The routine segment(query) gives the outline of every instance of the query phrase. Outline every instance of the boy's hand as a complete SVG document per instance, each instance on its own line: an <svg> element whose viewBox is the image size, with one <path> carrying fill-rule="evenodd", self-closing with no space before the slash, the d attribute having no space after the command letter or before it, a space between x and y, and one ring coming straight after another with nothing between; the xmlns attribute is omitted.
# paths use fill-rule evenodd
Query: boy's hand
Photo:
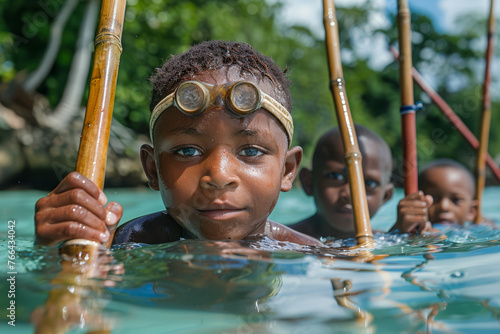
<svg viewBox="0 0 500 334"><path fill-rule="evenodd" d="M103 192L92 182L79 173L72 172L62 180L60 184L48 195L37 201L35 208L35 223L37 242L42 245L49 246L54 246L66 240L80 238L100 242L106 242L110 237L110 230L114 231L123 213L121 205L115 202L111 202L105 207L107 199Z"/></svg>
<svg viewBox="0 0 500 334"><path fill-rule="evenodd" d="M416 192L407 196L400 201L397 208L398 216L396 224L391 229L391 231L398 229L401 233L427 232L433 230L431 222L429 221L428 212L429 207L433 204L433 200L430 195L426 195L421 191Z"/></svg>

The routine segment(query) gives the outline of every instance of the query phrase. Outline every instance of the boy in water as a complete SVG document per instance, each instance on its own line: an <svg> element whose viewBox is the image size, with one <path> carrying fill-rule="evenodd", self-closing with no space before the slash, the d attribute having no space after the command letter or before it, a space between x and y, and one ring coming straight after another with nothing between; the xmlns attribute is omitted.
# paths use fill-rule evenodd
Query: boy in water
<svg viewBox="0 0 500 334"><path fill-rule="evenodd" d="M290 191L302 157L302 148L291 146L293 130L289 81L272 59L262 55L247 44L222 41L208 41L192 47L184 53L170 58L151 79L153 90L151 105L150 133L153 146L143 145L141 149L141 160L151 188L160 192L167 211L151 214L131 221L119 227L113 243L135 242L152 244L169 242L185 238L220 240L230 239L237 240L254 235L264 234L274 239L312 245L321 245L319 241L267 219L277 202L280 191ZM37 242L44 245L55 245L68 239L82 238L106 243L122 215L122 206L113 202L104 207L107 201L103 192L96 185L74 171L66 177L52 193L37 202L35 218Z"/></svg>
<svg viewBox="0 0 500 334"><path fill-rule="evenodd" d="M355 237L355 232L353 211L344 155L344 150L339 130L337 127L325 133L319 140L314 152L311 170L303 168L299 176L302 186L307 195L314 197L317 212L312 216L289 227L314 237L325 237L348 238ZM374 215L378 208L392 197L394 187L391 181L392 163L392 156L389 146L382 138L364 126L354 125L362 157L362 164L369 212L370 216Z"/></svg>
<svg viewBox="0 0 500 334"><path fill-rule="evenodd" d="M419 192L407 196L398 203L398 218L396 223L391 230L398 230L402 233L436 231L432 226L434 224L454 224L463 225L465 222L474 220L477 213L477 202L474 198L475 190L475 181L473 176L467 168L461 164L451 159L438 159L423 167L418 177L419 187Z"/></svg>

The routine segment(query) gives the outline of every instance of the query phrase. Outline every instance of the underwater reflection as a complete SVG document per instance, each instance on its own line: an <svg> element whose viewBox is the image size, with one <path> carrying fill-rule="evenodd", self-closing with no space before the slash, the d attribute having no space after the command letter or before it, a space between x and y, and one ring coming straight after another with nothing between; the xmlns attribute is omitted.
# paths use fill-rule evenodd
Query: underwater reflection
<svg viewBox="0 0 500 334"><path fill-rule="evenodd" d="M123 274L123 266L115 263L111 252L97 243L79 239L76 243L69 241L60 249L61 269L60 273L50 281L52 286L45 304L35 309L31 315L31 320L35 326L35 333L39 334L58 333L65 333L75 327L84 328L89 332L109 333L112 327L112 321L103 314L104 300L102 296L105 286L114 286L118 276ZM115 280L108 280L112 273Z"/></svg>
<svg viewBox="0 0 500 334"><path fill-rule="evenodd" d="M282 283L281 276L282 272L272 260L273 256L272 252L249 248L246 242L232 241L198 241L187 240L170 245L148 246L135 249L131 251L115 250L116 257L126 264L125 270L132 273L149 272L150 268L144 266L144 262L154 262L154 276L147 275L149 279L144 279L137 277L120 282L115 289L110 289L116 293L124 293L126 289L135 288L140 289L144 298L136 300L146 305L151 302L160 307L168 307L220 311L244 314L259 311L259 303L273 296L280 290ZM145 289L152 289L148 293Z"/></svg>
<svg viewBox="0 0 500 334"><path fill-rule="evenodd" d="M360 333L409 332L456 332L475 333L472 329L479 324L488 330L499 329L500 290L498 258L500 251L500 231L470 227L443 231L440 235L415 236L384 234L376 235L373 248L352 248L353 240L325 240L325 247L310 247L263 238L241 241L213 241L185 240L169 244L155 245L128 244L114 248L112 252L98 252L96 259L80 253L73 259L57 256L48 259L45 253L19 253L28 273L19 277L29 281L31 290L26 295L43 292L43 299L31 313L36 332L41 333L89 332L93 331L106 332L132 333L142 326L154 325L165 330L154 331L160 333L175 327L184 328L181 322L188 318L198 319L199 327L190 332L203 332L206 325L231 327L231 322L222 323L212 319L223 316L237 324L226 333L247 332L265 333L320 332L335 330ZM85 260L93 260L93 266L84 265ZM50 279L49 293L46 288Z"/></svg>

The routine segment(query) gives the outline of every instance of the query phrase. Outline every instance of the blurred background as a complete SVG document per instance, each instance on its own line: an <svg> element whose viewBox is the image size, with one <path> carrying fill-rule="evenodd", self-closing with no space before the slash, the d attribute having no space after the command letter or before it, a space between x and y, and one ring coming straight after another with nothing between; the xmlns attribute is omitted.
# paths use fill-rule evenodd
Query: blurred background
<svg viewBox="0 0 500 334"><path fill-rule="evenodd" d="M292 81L293 113L296 130L293 144L303 146L305 154L303 166L309 166L314 144L320 135L337 124L330 90L323 28L322 1L276 0L128 0L122 39L123 51L120 64L106 175L106 187L146 187L138 153L140 146L148 141L149 102L151 91L148 78L170 55L183 52L193 44L210 39L221 39L247 42L264 54L272 57L288 74ZM100 1L93 0L0 1L0 189L27 189L52 190L64 176L75 168L80 136L88 93L94 38L100 10ZM489 0L411 0L413 64L477 137L479 127ZM398 66L389 50L390 46L397 46L396 0L336 0L344 75L348 97L354 121L369 127L382 136L390 145L394 158L393 178L397 186L401 184L401 156ZM425 108L417 112L418 159L420 165L440 157L453 158L473 169L475 153L439 109L415 83L415 101L422 101ZM495 127L499 122L499 53L495 52L492 71L492 116L489 152L498 164L500 160L500 135ZM488 184L496 184L488 170ZM496 35L494 46L500 45Z"/></svg>

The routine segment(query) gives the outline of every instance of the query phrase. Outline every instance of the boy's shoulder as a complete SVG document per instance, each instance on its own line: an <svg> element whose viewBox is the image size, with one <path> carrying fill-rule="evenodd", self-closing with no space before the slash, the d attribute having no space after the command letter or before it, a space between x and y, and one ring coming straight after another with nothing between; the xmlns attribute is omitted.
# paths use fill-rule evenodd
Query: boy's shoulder
<svg viewBox="0 0 500 334"><path fill-rule="evenodd" d="M278 241L287 241L296 243L304 245L315 246L322 246L322 244L319 240L312 236L292 228L292 226L289 226L278 223L271 220L267 220L269 225L270 233L265 233L269 236Z"/></svg>
<svg viewBox="0 0 500 334"><path fill-rule="evenodd" d="M187 238L193 238L180 225L171 218L166 211L161 211L139 217L131 220L123 224L117 228L113 241L113 244L118 244L130 242L153 244L157 244L176 241L182 237Z"/></svg>

